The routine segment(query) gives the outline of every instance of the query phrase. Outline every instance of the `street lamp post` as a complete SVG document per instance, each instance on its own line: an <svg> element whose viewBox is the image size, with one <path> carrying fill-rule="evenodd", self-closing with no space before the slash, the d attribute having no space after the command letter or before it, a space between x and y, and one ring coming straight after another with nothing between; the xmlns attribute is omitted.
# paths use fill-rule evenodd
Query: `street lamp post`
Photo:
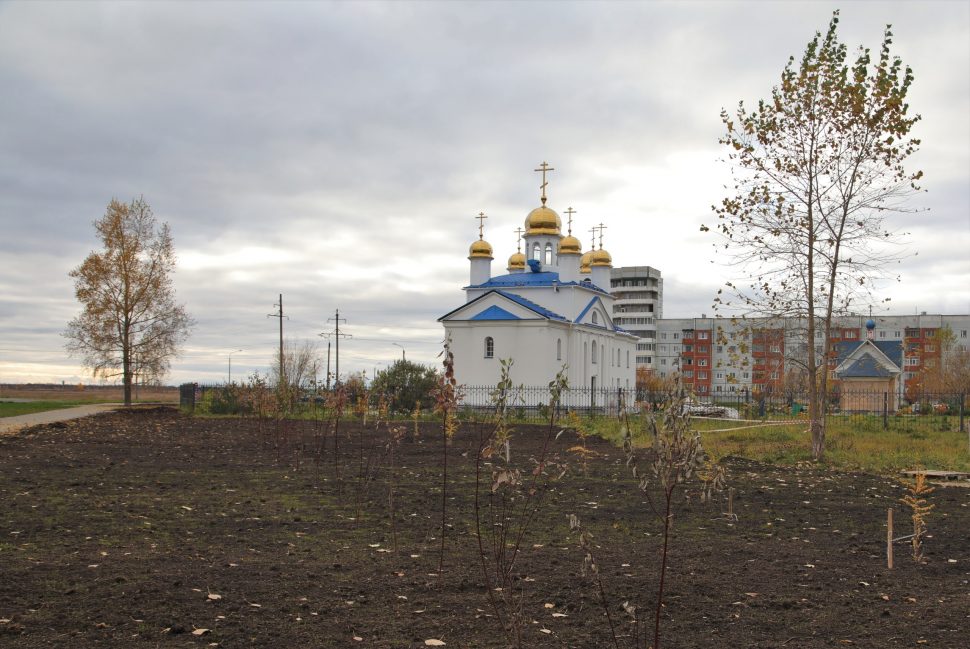
<svg viewBox="0 0 970 649"><path fill-rule="evenodd" d="M239 349L228 352L228 384L232 385L231 374L231 357L233 353L242 352L242 349Z"/></svg>
<svg viewBox="0 0 970 649"><path fill-rule="evenodd" d="M400 347L402 350L402 361L406 361L406 354L404 346L397 343L392 342L392 345Z"/></svg>

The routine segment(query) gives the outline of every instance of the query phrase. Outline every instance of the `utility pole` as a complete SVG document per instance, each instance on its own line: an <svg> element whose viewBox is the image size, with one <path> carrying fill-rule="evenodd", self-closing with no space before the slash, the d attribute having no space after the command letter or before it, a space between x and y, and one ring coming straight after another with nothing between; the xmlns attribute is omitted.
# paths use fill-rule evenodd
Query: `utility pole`
<svg viewBox="0 0 970 649"><path fill-rule="evenodd" d="M279 302L272 305L278 309L278 313L268 314L267 317L274 317L279 319L279 387L282 388L285 386L285 371L284 354L283 331L283 319L284 319L282 294L279 294Z"/></svg>
<svg viewBox="0 0 970 649"><path fill-rule="evenodd" d="M335 355L335 366L334 375L335 379L334 384L335 386L339 385L339 341L341 337L348 338L352 338L352 336L340 331L340 323L348 321L339 315L339 309L335 309L335 317L328 319L328 322L333 322L335 327L333 332L326 332L319 334L322 337L334 337ZM328 381L329 379L329 342L328 344Z"/></svg>
<svg viewBox="0 0 970 649"><path fill-rule="evenodd" d="M331 350L331 344L328 340L327 347L327 365L326 384L326 388L328 392L330 389L330 384Z"/></svg>

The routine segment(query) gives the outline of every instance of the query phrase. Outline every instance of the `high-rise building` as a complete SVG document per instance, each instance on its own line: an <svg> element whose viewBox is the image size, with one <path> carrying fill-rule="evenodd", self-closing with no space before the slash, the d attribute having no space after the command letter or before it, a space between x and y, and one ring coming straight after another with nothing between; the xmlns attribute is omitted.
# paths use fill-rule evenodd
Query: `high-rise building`
<svg viewBox="0 0 970 649"><path fill-rule="evenodd" d="M613 267L610 277L610 291L614 299L613 306L613 320L616 325L637 336L636 355L636 367L652 367L655 353L657 321L662 318L663 280L659 270L649 266Z"/></svg>

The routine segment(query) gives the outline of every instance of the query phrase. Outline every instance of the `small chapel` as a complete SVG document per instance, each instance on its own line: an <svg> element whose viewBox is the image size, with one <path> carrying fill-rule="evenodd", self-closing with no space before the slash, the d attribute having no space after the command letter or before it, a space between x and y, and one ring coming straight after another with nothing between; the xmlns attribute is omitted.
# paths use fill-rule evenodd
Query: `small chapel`
<svg viewBox="0 0 970 649"><path fill-rule="evenodd" d="M546 387L564 367L570 389L585 388L582 403L589 403L591 395L615 393L619 388L634 389L636 336L613 324L613 299L609 292L613 258L603 247L603 223L591 230L594 238L599 233L599 247L591 246L584 254L581 243L572 233L574 209L567 208L567 234L562 234L562 219L547 203L547 173L555 170L544 161L536 170L542 174L540 205L527 214L523 227L515 231L518 236L517 251L510 256L504 272L493 275L493 247L484 237L485 213L479 213L479 237L469 246L469 283L464 287L465 303L439 318L445 329L454 357L456 380L465 386L494 386L500 378L500 359L512 359L511 378L515 385Z"/></svg>

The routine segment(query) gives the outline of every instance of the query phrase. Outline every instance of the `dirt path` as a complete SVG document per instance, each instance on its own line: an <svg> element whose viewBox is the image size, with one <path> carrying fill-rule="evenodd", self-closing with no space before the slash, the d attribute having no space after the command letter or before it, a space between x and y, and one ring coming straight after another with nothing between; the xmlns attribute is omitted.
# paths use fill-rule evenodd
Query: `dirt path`
<svg viewBox="0 0 970 649"><path fill-rule="evenodd" d="M105 412L118 408L120 404L92 404L75 407L53 410L5 418L0 419L0 435L11 434L23 428L75 419Z"/></svg>

